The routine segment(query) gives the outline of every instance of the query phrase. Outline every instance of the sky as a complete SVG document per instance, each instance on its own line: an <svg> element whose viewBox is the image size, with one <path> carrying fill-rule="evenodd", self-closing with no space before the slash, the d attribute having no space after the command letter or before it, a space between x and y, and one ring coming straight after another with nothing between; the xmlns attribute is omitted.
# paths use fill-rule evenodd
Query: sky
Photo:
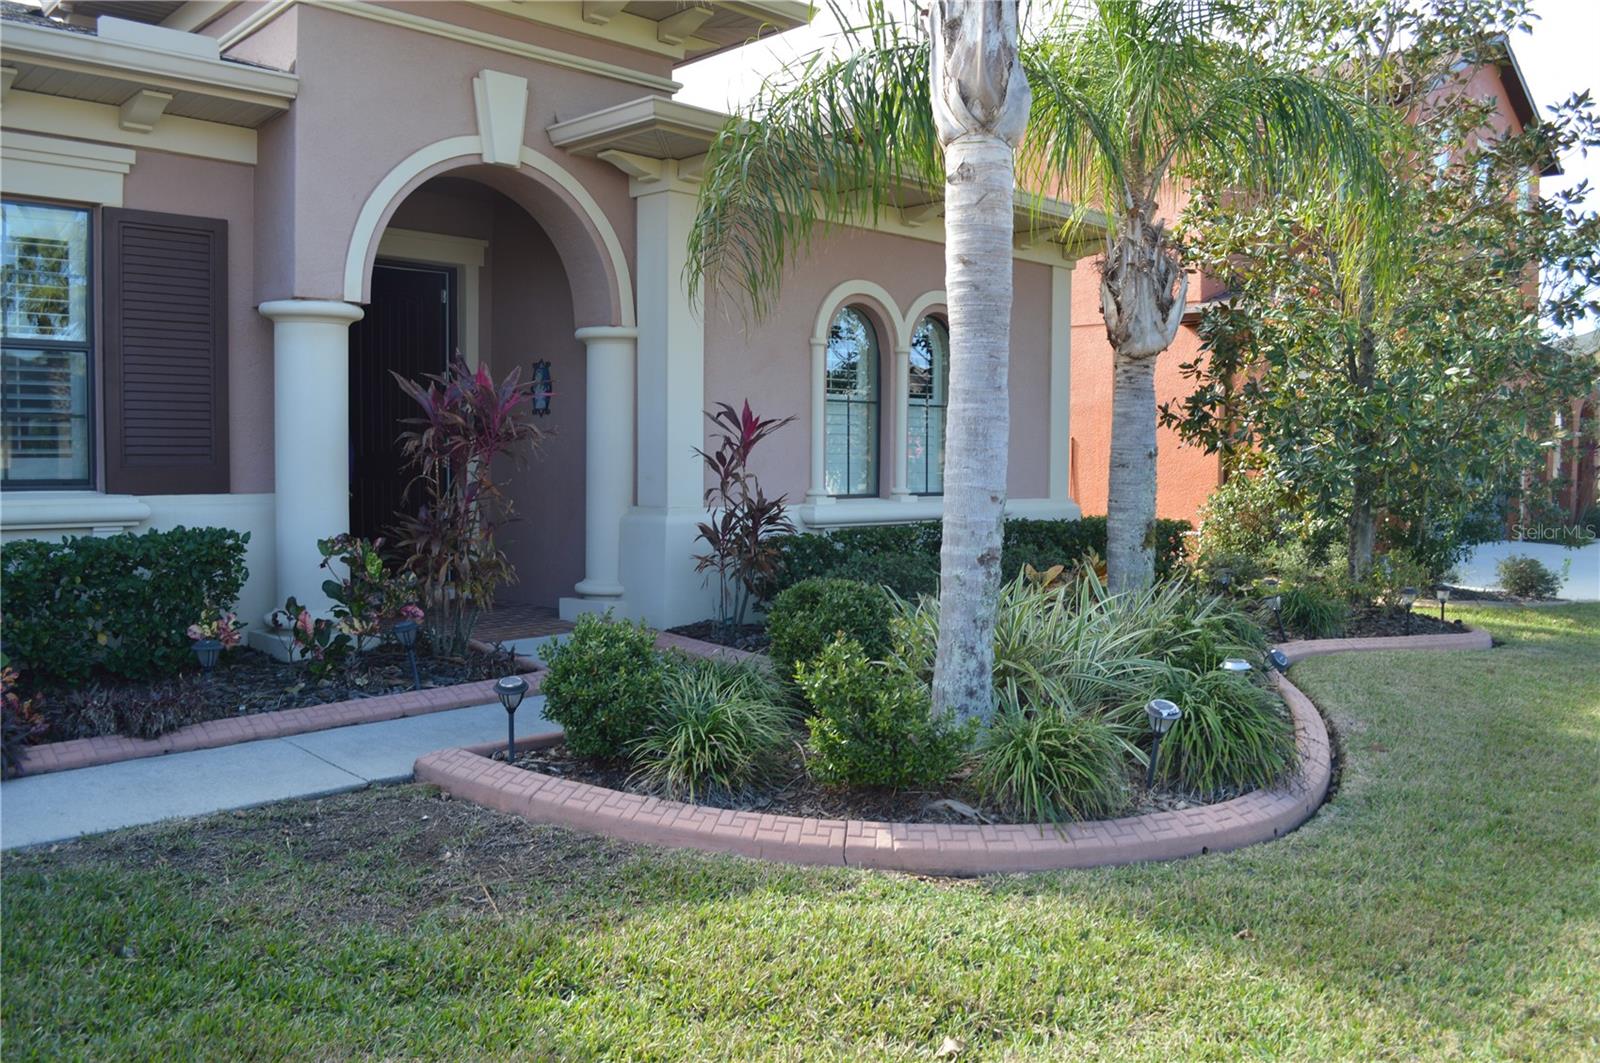
<svg viewBox="0 0 1600 1063"><path fill-rule="evenodd" d="M1536 21L1531 32L1515 36L1510 43L1539 110L1588 89L1600 99L1600 0L1532 0ZM751 97L765 77L822 46L837 44L839 29L826 2L811 25L740 49L681 67L675 76L685 87L674 97L688 103L728 111ZM1584 203L1592 210L1600 207L1600 151L1585 157L1573 151L1561 159L1563 175L1541 179L1541 193L1549 195L1587 180L1590 190Z"/></svg>

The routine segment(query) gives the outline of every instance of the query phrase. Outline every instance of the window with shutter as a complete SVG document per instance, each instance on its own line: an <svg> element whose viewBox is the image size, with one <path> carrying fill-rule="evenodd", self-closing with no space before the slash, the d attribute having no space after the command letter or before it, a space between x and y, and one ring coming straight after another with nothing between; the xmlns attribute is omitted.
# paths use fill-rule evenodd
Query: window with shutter
<svg viewBox="0 0 1600 1063"><path fill-rule="evenodd" d="M107 490L128 493L221 493L229 490L227 402L226 221L121 209L103 211L104 367Z"/></svg>

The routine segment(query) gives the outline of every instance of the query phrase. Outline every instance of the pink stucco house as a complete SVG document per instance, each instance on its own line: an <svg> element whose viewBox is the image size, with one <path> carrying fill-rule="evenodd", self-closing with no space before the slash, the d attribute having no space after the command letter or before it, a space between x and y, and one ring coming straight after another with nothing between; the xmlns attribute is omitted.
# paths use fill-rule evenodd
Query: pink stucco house
<svg viewBox="0 0 1600 1063"><path fill-rule="evenodd" d="M42 10L6 3L1 34L5 300L1 529L7 538L214 524L250 530L250 579L240 611L253 622L289 595L320 602L317 539L345 529L376 534L397 503L402 478L392 443L404 407L388 373L438 371L452 349L499 372L549 362L553 440L513 487L522 518L505 543L522 576L505 600L575 611L609 608L665 625L709 616L712 596L689 558L705 482L696 456L708 405L748 399L761 414L797 416L767 447L758 468L769 494L787 493L806 528L916 519L940 514L944 341L940 205L906 197L874 227L837 229L787 279L776 312L754 322L740 305L692 303L681 281L701 159L724 116L673 101L675 66L804 22L810 6L788 0L690 4L658 0L428 3L363 0L124 2L53 1ZM1068 487L1072 258L1051 239L1054 218L1018 210L1011 378L1011 511L1040 518L1078 515Z"/></svg>

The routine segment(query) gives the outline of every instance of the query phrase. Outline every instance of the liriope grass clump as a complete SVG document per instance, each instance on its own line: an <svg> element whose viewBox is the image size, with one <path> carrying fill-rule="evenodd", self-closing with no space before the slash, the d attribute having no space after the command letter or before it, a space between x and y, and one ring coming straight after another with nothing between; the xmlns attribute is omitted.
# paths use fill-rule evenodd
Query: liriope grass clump
<svg viewBox="0 0 1600 1063"><path fill-rule="evenodd" d="M1294 725L1284 703L1275 694L1246 678L1215 670L1197 673L1174 669L1161 695L1179 704L1184 716L1162 740L1157 767L1157 780L1192 793L1208 796L1270 786L1282 778L1295 763ZM1143 728L1143 703L1125 705L1117 714L1124 725Z"/></svg>
<svg viewBox="0 0 1600 1063"><path fill-rule="evenodd" d="M1013 692L1004 693L993 719L979 741L972 781L983 801L1022 819L1037 823L1099 818L1116 813L1127 804L1128 747L1106 720L1095 714L1056 709L1032 710L1017 703Z"/></svg>
<svg viewBox="0 0 1600 1063"><path fill-rule="evenodd" d="M663 684L661 701L644 734L632 743L630 750L636 768L634 780L668 797L694 801L712 792L734 793L764 778L794 737L792 718L784 692L758 667L700 659L671 660Z"/></svg>

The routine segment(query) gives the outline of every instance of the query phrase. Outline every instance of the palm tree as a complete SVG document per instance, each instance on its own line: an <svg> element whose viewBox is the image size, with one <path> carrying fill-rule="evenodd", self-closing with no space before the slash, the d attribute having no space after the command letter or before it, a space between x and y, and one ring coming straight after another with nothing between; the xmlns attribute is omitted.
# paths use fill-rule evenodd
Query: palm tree
<svg viewBox="0 0 1600 1063"><path fill-rule="evenodd" d="M1153 579L1153 536L1156 513L1156 359L1174 340L1185 306L1188 283L1181 251L1167 230L1160 208L1175 199L1183 172L1199 162L1230 164L1232 183L1242 192L1286 192L1333 184L1356 233L1360 216L1381 216L1386 209L1386 178L1379 160L1377 124L1368 106L1329 80L1263 56L1240 38L1266 8L1207 0L1111 0L1067 9L1025 53L1024 61L1035 95L1023 156L1024 173L1080 203L1102 206L1106 225L1099 299L1114 356L1113 416L1109 476L1107 566L1113 591L1147 586ZM1363 255L1345 256L1352 283Z"/></svg>
<svg viewBox="0 0 1600 1063"><path fill-rule="evenodd" d="M1003 528L1009 433L1007 383L1011 311L1016 147L1026 124L1031 99L1019 57L1017 0L938 0L930 7L928 37L910 35L875 2L865 28L851 33L854 52L841 58L813 57L783 86L770 85L757 99L750 122L737 121L724 130L709 154L690 257L692 282L710 274L733 280L760 310L776 293L783 268L827 225L874 216L891 196L910 186L945 189L947 305L950 335L949 405L946 432L940 630L933 682L933 711L987 717L992 707L993 632Z"/></svg>
<svg viewBox="0 0 1600 1063"><path fill-rule="evenodd" d="M1014 148L1032 185L1065 191L1083 204L1113 203L1103 298L1118 363L1109 555L1118 587L1149 583L1153 556L1145 540L1154 518L1154 357L1171 342L1183 307L1184 273L1155 208L1176 167L1214 152L1238 152L1242 182L1264 188L1317 174L1351 174L1365 187L1381 184L1350 101L1312 79L1256 60L1225 40L1211 12L1222 0L1112 0L1086 12L1067 7L1019 50L1016 0L935 2L925 36L888 17L881 0L871 0L862 26L849 30L846 55L815 54L769 84L719 133L708 154L689 258L690 285L716 284L762 315L776 297L785 269L833 226L872 220L908 188L944 189L951 345L941 585L941 635L934 682L934 709L986 716L991 706L992 635L1005 497Z"/></svg>

